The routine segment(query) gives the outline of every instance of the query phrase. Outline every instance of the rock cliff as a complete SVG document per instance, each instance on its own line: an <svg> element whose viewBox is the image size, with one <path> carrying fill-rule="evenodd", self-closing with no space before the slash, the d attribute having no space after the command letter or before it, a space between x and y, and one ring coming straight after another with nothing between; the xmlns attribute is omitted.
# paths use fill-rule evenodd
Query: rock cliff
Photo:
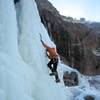
<svg viewBox="0 0 100 100"><path fill-rule="evenodd" d="M49 34L52 40L56 43L58 51L59 55L60 54L63 61L70 66L77 69L79 71L84 74L92 75L96 74L100 74L100 55L96 55L99 53L97 49L97 46L99 49L100 45L100 38L96 33L96 32L93 28L89 27L85 24L81 23L77 23L68 21L68 18L64 16L60 15L56 8L47 0L36 0L37 5L41 18L41 20L44 25L48 31ZM99 47L98 45L99 43Z"/></svg>

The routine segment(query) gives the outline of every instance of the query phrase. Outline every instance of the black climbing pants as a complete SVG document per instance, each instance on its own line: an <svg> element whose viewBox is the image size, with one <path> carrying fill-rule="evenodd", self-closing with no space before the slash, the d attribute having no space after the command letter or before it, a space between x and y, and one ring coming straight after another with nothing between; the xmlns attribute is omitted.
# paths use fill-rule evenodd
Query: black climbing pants
<svg viewBox="0 0 100 100"><path fill-rule="evenodd" d="M54 59L51 59L47 65L50 69L52 72L57 72L58 60L58 58Z"/></svg>

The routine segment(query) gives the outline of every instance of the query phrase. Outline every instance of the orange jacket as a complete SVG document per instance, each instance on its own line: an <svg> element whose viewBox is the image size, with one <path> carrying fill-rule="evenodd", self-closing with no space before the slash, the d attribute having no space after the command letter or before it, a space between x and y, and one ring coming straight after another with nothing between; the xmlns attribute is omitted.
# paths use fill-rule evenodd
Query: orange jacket
<svg viewBox="0 0 100 100"><path fill-rule="evenodd" d="M56 48L50 47L43 42L42 43L43 45L47 50L49 54L49 58L51 59L55 57L59 57L58 56Z"/></svg>

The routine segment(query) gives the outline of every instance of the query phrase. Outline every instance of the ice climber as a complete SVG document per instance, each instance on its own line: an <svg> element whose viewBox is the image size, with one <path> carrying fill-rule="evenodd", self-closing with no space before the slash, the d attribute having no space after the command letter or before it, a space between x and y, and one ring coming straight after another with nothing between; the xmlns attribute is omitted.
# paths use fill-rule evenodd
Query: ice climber
<svg viewBox="0 0 100 100"><path fill-rule="evenodd" d="M46 49L46 53L47 55L50 60L48 64L47 65L48 67L51 71L50 75L52 76L53 74L55 77L56 82L60 82L60 80L58 76L57 68L58 64L58 55L57 50L55 45L54 47L52 42L52 47L48 46L47 44L42 41L42 38L41 41L43 45Z"/></svg>

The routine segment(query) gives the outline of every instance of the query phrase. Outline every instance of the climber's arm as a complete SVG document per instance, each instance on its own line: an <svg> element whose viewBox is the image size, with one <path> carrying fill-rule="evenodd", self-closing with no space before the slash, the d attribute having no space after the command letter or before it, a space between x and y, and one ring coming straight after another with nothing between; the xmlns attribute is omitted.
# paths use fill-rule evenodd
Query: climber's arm
<svg viewBox="0 0 100 100"><path fill-rule="evenodd" d="M41 40L43 46L47 49L48 49L48 46Z"/></svg>
<svg viewBox="0 0 100 100"><path fill-rule="evenodd" d="M48 54L48 50L46 50L46 54L49 59L51 59L50 55Z"/></svg>

